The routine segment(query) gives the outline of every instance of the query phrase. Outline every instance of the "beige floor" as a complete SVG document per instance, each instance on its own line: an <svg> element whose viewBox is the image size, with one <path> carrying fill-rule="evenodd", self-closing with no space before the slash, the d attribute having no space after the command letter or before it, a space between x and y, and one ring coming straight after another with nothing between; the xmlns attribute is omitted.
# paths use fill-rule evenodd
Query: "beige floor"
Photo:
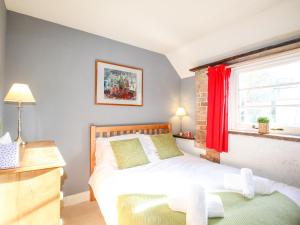
<svg viewBox="0 0 300 225"><path fill-rule="evenodd" d="M62 216L64 224L65 225L105 225L105 223L98 206L96 202L84 202L79 204L71 206L64 207L62 210Z"/></svg>

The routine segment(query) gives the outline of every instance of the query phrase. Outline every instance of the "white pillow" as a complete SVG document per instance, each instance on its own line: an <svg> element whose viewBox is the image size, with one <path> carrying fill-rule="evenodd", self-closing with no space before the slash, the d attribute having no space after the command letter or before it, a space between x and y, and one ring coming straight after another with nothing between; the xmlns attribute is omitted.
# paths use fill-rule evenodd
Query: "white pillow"
<svg viewBox="0 0 300 225"><path fill-rule="evenodd" d="M156 148L153 143L150 135L143 134L139 134L140 141L150 162L155 162L160 161L160 159L157 152Z"/></svg>
<svg viewBox="0 0 300 225"><path fill-rule="evenodd" d="M9 132L7 132L1 137L0 138L0 144L11 144L12 142Z"/></svg>
<svg viewBox="0 0 300 225"><path fill-rule="evenodd" d="M108 139L110 141L126 140L131 139L138 138L138 133L134 133L136 134L126 134L117 136L113 136L108 138L105 139Z"/></svg>

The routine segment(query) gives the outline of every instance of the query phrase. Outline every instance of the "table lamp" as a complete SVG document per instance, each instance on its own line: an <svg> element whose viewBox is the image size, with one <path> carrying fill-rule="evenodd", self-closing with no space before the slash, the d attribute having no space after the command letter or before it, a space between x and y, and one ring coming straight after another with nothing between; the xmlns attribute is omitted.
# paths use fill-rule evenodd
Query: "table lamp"
<svg viewBox="0 0 300 225"><path fill-rule="evenodd" d="M26 143L22 140L21 135L21 115L22 103L35 103L35 100L28 85L27 84L15 83L14 83L8 92L4 99L5 102L10 102L17 103L18 113L18 135L15 141L20 144L24 145Z"/></svg>
<svg viewBox="0 0 300 225"><path fill-rule="evenodd" d="M182 107L178 107L176 111L176 117L177 115L180 119L180 133L182 133L182 120L183 116L187 115L186 114L186 112L184 108Z"/></svg>

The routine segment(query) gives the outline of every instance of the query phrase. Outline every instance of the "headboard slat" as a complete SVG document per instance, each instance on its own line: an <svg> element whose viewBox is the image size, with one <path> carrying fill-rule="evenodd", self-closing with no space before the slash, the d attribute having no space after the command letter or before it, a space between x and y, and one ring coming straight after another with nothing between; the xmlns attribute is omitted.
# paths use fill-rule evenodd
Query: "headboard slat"
<svg viewBox="0 0 300 225"><path fill-rule="evenodd" d="M91 125L90 128L90 175L92 175L94 168L96 164L96 155L95 157L96 149L96 138L98 138L114 136L126 134L134 133L138 132L146 134L168 133L172 133L172 129L171 124L167 123L163 123L159 124L144 124L134 125L112 126L101 126ZM92 190L90 187L90 199L91 201L95 200L95 198Z"/></svg>

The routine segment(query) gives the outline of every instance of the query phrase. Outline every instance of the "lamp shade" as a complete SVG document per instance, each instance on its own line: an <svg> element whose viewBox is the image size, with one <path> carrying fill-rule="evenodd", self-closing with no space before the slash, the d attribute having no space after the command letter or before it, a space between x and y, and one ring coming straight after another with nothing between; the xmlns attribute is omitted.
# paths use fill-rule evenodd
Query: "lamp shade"
<svg viewBox="0 0 300 225"><path fill-rule="evenodd" d="M179 107L178 109L177 107L176 116L185 116L186 114L185 109L183 107Z"/></svg>
<svg viewBox="0 0 300 225"><path fill-rule="evenodd" d="M5 102L15 102L30 103L34 103L35 101L35 100L28 85L27 84L15 83L14 83L8 92L4 99Z"/></svg>

